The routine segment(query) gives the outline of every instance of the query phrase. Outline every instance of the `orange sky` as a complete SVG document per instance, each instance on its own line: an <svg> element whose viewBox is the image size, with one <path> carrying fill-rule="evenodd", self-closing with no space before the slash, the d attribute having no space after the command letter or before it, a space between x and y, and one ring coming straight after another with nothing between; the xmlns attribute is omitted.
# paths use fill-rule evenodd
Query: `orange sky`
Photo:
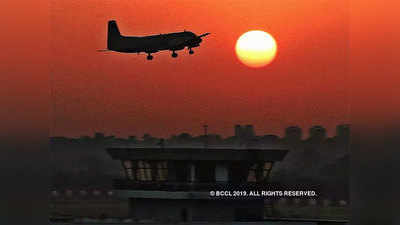
<svg viewBox="0 0 400 225"><path fill-rule="evenodd" d="M72 136L89 135L96 131L122 136L135 135L140 136L147 132L157 136L167 136L179 132L202 133L202 124L207 123L211 132L233 135L233 124L255 124L257 134L272 133L280 134L287 125L298 125L307 130L311 125L319 124L327 127L332 133L336 124L349 122L348 31L348 0L320 0L306 1L290 0L268 1L259 0L250 2L245 0L225 1L202 0L196 1L124 1L88 0L82 1L58 0L52 2L51 15L51 69L53 98L51 102L53 112L51 135L65 135ZM106 47L107 22L110 18L116 20L123 35L145 35L189 30L198 34L212 32L191 57L186 51L178 51L179 57L173 60L168 52L156 53L153 61L147 61L144 55L95 52ZM263 30L274 36L278 45L278 53L274 62L268 66L260 69L246 67L237 60L234 50L235 42L240 35L251 29Z"/></svg>

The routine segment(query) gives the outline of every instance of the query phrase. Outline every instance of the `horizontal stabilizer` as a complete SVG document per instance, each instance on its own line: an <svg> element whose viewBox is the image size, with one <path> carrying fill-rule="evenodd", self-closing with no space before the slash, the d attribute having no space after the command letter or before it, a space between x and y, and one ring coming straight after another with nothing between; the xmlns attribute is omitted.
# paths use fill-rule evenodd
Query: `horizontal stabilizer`
<svg viewBox="0 0 400 225"><path fill-rule="evenodd" d="M102 49L100 50L95 50L98 52L107 52L111 50L106 49Z"/></svg>

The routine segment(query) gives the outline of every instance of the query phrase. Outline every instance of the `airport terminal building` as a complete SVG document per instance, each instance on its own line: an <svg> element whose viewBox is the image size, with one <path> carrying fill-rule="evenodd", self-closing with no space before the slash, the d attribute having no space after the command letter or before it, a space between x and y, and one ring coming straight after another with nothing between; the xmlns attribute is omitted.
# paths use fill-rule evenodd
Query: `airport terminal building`
<svg viewBox="0 0 400 225"><path fill-rule="evenodd" d="M266 188L268 184L268 179L275 162L283 160L288 151L284 149L242 149L216 147L192 148L176 148L159 146L152 148L135 147L125 148L108 148L106 152L115 160L119 160L126 176L122 179L113 180L115 195L121 198L129 199L130 215L135 221L149 221L168 223L204 221L253 221L261 220L264 216L264 198L255 196L241 196L240 191L261 190ZM224 191L232 196L216 196L218 191Z"/></svg>

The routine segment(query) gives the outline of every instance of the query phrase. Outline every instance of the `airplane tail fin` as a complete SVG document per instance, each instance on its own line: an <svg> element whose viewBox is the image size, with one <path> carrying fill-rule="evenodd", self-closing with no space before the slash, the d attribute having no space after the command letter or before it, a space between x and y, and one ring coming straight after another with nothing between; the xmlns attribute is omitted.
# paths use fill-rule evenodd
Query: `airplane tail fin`
<svg viewBox="0 0 400 225"><path fill-rule="evenodd" d="M113 47L118 40L122 37L118 28L117 24L115 20L112 20L108 22L108 28L107 45L107 49L113 49Z"/></svg>

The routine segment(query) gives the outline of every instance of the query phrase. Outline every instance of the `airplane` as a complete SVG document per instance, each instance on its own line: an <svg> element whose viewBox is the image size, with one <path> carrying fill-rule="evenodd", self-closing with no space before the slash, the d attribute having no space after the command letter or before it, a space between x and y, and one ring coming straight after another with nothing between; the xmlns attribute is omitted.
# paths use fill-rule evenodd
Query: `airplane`
<svg viewBox="0 0 400 225"><path fill-rule="evenodd" d="M198 36L192 32L188 31L155 35L147 36L122 36L115 20L110 20L108 23L107 49L97 51L111 51L125 53L136 53L138 54L142 52L147 53L147 60L152 60L153 58L152 54L160 51L167 50L172 51L172 57L175 58L179 55L175 51L181 50L187 47L189 51L189 54L193 54L194 52L192 48L198 47L202 41L202 37L209 35L211 33L205 33Z"/></svg>

